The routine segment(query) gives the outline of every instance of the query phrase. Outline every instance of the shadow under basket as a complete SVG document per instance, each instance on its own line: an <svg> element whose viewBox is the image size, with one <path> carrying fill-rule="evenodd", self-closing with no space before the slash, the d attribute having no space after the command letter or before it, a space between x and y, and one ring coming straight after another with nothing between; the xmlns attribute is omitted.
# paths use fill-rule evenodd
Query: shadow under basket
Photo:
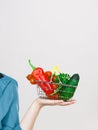
<svg viewBox="0 0 98 130"><path fill-rule="evenodd" d="M42 90L40 86L37 85L37 91L38 97L45 99L61 100L67 101L68 100L72 98L74 94L77 87L78 86L73 86L68 84L56 83L52 83L54 82L48 84L53 84L58 85L59 89L58 88L54 90L55 89L53 89L55 93L55 94L50 95L46 95L44 91Z"/></svg>

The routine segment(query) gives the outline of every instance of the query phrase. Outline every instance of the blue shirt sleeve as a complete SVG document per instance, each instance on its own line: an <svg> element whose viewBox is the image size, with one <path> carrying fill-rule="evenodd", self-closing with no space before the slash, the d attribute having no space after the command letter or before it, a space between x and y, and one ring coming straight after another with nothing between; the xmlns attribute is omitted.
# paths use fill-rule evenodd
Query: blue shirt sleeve
<svg viewBox="0 0 98 130"><path fill-rule="evenodd" d="M10 79L10 81L8 83L6 88L3 92L2 96L0 98L0 130L22 130L20 126L19 119L19 111L18 96L18 91L17 93L18 89L17 91L18 87L17 89L18 85L17 83L14 79Z"/></svg>

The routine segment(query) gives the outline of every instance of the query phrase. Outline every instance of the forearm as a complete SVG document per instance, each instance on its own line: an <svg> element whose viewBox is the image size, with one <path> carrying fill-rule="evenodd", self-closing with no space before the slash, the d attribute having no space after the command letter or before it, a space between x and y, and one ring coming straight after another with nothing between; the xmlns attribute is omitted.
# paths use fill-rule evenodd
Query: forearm
<svg viewBox="0 0 98 130"><path fill-rule="evenodd" d="M76 102L74 101L76 100L72 100L65 102L62 100L55 100L43 99L39 98L37 99L33 102L24 116L20 124L20 125L22 129L23 130L32 130L34 126L35 121L38 115L40 110L43 106L49 105L53 106L56 105L65 106L70 105Z"/></svg>
<svg viewBox="0 0 98 130"><path fill-rule="evenodd" d="M37 101L36 99L31 105L26 113L23 118L20 125L21 125L22 130L32 130L36 119L38 115L41 108L41 106Z"/></svg>

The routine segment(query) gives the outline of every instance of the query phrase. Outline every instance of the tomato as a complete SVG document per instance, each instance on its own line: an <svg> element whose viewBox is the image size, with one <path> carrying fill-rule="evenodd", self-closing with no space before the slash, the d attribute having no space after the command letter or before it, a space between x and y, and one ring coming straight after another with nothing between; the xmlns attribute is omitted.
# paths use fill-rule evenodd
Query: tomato
<svg viewBox="0 0 98 130"><path fill-rule="evenodd" d="M26 78L29 80L33 77L32 76L31 74L28 74Z"/></svg>
<svg viewBox="0 0 98 130"><path fill-rule="evenodd" d="M33 76L31 75L33 74L28 74L26 78L29 80L31 84L36 84L36 82Z"/></svg>
<svg viewBox="0 0 98 130"><path fill-rule="evenodd" d="M58 88L58 85L53 83L54 84L51 84L54 90Z"/></svg>
<svg viewBox="0 0 98 130"><path fill-rule="evenodd" d="M52 72L50 71L46 71L45 73L48 77L50 79L52 75Z"/></svg>
<svg viewBox="0 0 98 130"><path fill-rule="evenodd" d="M56 95L49 96L49 99L59 99L59 94L54 94Z"/></svg>
<svg viewBox="0 0 98 130"><path fill-rule="evenodd" d="M36 80L33 78L31 78L30 81L31 84L36 84Z"/></svg>
<svg viewBox="0 0 98 130"><path fill-rule="evenodd" d="M57 77L55 74L52 78L53 83L56 79Z"/></svg>

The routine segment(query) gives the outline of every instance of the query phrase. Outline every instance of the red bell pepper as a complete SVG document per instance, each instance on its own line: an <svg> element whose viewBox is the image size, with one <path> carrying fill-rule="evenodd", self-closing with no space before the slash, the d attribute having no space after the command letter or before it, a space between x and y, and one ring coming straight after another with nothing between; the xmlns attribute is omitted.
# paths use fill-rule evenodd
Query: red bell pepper
<svg viewBox="0 0 98 130"><path fill-rule="evenodd" d="M55 92L54 91L54 90L52 86L49 82L50 81L48 77L45 73L43 69L39 67L37 67L37 68L32 65L29 59L29 64L32 68L33 69L32 74L32 75L39 86L40 88L41 86L41 88L46 94L46 95L50 97L49 95Z"/></svg>

